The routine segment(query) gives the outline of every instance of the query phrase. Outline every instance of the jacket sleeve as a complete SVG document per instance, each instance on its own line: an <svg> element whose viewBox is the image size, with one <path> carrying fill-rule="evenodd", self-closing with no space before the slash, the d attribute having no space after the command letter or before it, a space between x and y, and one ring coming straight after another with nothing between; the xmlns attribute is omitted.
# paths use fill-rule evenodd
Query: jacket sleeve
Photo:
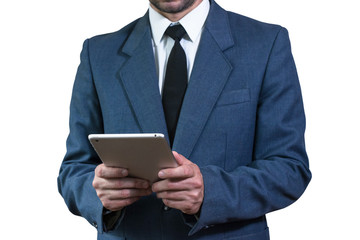
<svg viewBox="0 0 360 240"><path fill-rule="evenodd" d="M234 221L238 221L258 218L272 211L286 207L298 199L303 193L311 178L304 141L305 121L301 92L295 65L292 55L289 38L286 29L280 28L270 53L257 105L256 130L254 142L253 159L249 165L239 167L229 172L217 166L208 166L201 169L204 178L205 192L200 218L191 230L190 235L203 228L207 228L212 225Z"/></svg>
<svg viewBox="0 0 360 240"><path fill-rule="evenodd" d="M85 40L81 54L81 62L79 66L74 84L73 89L70 107L70 120L69 122L70 132L66 143L67 151L61 166L58 178L58 189L69 209L73 214L82 216L101 232L103 230L102 217L103 207L92 185L94 174L94 170L100 162L97 156L88 140L88 135L92 133L103 133L103 127L101 110L93 80L89 56L89 40Z"/></svg>

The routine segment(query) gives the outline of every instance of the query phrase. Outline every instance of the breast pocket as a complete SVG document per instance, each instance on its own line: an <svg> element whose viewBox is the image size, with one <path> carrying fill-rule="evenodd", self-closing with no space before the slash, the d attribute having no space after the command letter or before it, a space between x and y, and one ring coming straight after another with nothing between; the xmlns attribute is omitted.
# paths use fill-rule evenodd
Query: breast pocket
<svg viewBox="0 0 360 240"><path fill-rule="evenodd" d="M239 89L237 90L236 90L225 92L221 95L217 103L216 107L223 106L237 104L247 102L251 101L250 100L250 93L249 89Z"/></svg>

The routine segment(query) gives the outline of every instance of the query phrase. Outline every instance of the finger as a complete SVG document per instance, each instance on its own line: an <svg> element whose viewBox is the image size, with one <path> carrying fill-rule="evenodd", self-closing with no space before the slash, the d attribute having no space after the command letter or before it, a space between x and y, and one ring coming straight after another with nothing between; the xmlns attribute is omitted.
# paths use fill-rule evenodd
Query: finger
<svg viewBox="0 0 360 240"><path fill-rule="evenodd" d="M184 200L189 201L203 199L203 188L196 186L193 184L189 182L189 184L183 184L178 186L180 187L176 188L169 188L165 190L159 191L154 191L154 189L156 190L161 187L156 186L152 188L154 192L156 192L158 198L176 200Z"/></svg>
<svg viewBox="0 0 360 240"><path fill-rule="evenodd" d="M111 211L118 211L122 209L127 206L128 206L132 204L141 198L127 198L129 199L113 200L108 200L110 199L102 200L102 202L103 206L107 209Z"/></svg>
<svg viewBox="0 0 360 240"><path fill-rule="evenodd" d="M157 193L165 191L184 191L188 190L192 188L194 184L192 183L192 179L186 178L188 179L168 179L162 180L157 182L152 185L152 191Z"/></svg>
<svg viewBox="0 0 360 240"><path fill-rule="evenodd" d="M128 173L127 169L115 167L108 167L103 164L101 164L97 166L95 170L95 174L97 177L104 178L118 178L125 177L129 174Z"/></svg>
<svg viewBox="0 0 360 240"><path fill-rule="evenodd" d="M133 188L144 189L149 188L150 184L148 181L142 179L134 178L108 178L110 179L102 178L97 178L93 183L93 187L96 189L126 189Z"/></svg>
<svg viewBox="0 0 360 240"><path fill-rule="evenodd" d="M190 161L184 157L184 156L180 154L175 151L172 151L173 155L175 158L175 159L179 165L182 165L187 163L191 163L191 161Z"/></svg>
<svg viewBox="0 0 360 240"><path fill-rule="evenodd" d="M115 200L124 200L130 198L137 198L145 196L150 195L152 192L150 188L146 189L129 189L113 190L109 189L101 190L96 191L99 198L102 202L106 201Z"/></svg>
<svg viewBox="0 0 360 240"><path fill-rule="evenodd" d="M187 194L189 194L185 191L162 191L164 192L159 192L156 194L157 198L170 200L175 201L187 201L188 199Z"/></svg>
<svg viewBox="0 0 360 240"><path fill-rule="evenodd" d="M108 199L113 200L119 200L131 198L137 198L150 195L152 192L150 188L146 189L130 189L114 190L109 190L108 193Z"/></svg>
<svg viewBox="0 0 360 240"><path fill-rule="evenodd" d="M161 170L158 175L160 179L173 178L189 178L194 176L194 173L193 164L185 164L175 168L169 168Z"/></svg>
<svg viewBox="0 0 360 240"><path fill-rule="evenodd" d="M163 199L163 203L167 206L171 208L177 209L181 211L186 214L193 215L191 214L196 214L199 210L199 206L202 206L198 204L194 204L187 201L176 201L167 199Z"/></svg>

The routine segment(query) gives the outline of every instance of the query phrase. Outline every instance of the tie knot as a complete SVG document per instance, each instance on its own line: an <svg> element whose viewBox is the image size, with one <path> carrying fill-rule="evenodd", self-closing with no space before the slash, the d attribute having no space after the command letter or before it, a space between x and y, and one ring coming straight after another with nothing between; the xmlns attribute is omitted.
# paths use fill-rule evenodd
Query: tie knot
<svg viewBox="0 0 360 240"><path fill-rule="evenodd" d="M166 29L165 33L173 39L176 40L180 41L182 39L186 32L182 25L180 24L176 25L170 26Z"/></svg>

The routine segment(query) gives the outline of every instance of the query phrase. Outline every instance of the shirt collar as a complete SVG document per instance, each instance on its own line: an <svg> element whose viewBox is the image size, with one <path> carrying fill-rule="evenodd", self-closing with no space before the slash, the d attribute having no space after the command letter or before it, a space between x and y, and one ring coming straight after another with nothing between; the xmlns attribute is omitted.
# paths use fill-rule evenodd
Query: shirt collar
<svg viewBox="0 0 360 240"><path fill-rule="evenodd" d="M179 23L183 26L187 33L191 41L194 42L200 35L210 9L210 4L208 0L203 0L198 6L186 15L181 19L180 18ZM150 6L149 9L149 17L152 33L153 40L155 45L159 45L166 30L168 26L174 23L160 14L156 11Z"/></svg>

